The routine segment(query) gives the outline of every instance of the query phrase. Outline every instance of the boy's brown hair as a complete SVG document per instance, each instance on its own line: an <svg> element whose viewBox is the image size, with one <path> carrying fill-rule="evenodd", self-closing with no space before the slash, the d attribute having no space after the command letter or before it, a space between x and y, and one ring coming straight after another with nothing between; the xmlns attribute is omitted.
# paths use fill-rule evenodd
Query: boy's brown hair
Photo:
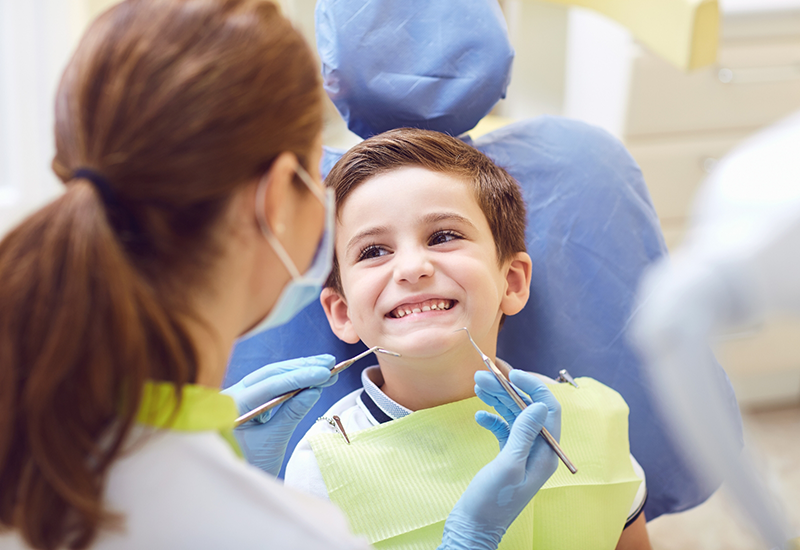
<svg viewBox="0 0 800 550"><path fill-rule="evenodd" d="M498 261L501 265L518 252L525 252L526 210L519 185L504 169L496 165L484 154L456 138L439 132L410 128L400 128L374 136L353 147L336 163L325 180L326 185L334 189L337 208L337 213L350 193L365 181L380 174L406 167L418 167L460 178L472 184L476 199L489 224L497 251ZM343 295L338 261L334 255L334 266L325 285Z"/></svg>

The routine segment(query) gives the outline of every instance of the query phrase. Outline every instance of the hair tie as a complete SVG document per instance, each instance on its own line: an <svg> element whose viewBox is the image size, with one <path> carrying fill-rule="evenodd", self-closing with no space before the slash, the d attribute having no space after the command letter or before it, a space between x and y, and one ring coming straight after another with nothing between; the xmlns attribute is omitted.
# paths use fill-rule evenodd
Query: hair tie
<svg viewBox="0 0 800 550"><path fill-rule="evenodd" d="M107 207L117 206L119 204L115 193L106 179L98 173L90 169L81 167L74 171L73 175L73 179L85 179L91 182L100 195L102 200Z"/></svg>
<svg viewBox="0 0 800 550"><path fill-rule="evenodd" d="M120 203L118 196L109 183L103 176L91 169L82 167L74 171L72 179L86 179L92 184L99 194L104 205L109 221L122 241L132 245L141 244L143 235L137 220L131 211Z"/></svg>

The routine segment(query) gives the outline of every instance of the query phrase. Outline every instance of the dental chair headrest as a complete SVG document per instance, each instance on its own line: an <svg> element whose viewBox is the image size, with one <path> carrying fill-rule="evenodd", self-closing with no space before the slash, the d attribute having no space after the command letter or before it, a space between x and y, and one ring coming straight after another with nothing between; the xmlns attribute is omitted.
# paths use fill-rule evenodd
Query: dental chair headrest
<svg viewBox="0 0 800 550"><path fill-rule="evenodd" d="M316 33L325 89L351 130L364 138L398 127L409 126L459 135L473 128L506 93L514 53L509 41L505 20L496 0L460 0L457 4L427 0L406 0L395 2L384 2L365 0L321 0L316 7Z"/></svg>

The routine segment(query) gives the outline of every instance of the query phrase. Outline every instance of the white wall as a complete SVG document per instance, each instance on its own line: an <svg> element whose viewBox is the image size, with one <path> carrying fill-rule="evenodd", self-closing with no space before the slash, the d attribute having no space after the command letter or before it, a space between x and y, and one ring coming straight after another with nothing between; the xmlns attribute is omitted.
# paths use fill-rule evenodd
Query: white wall
<svg viewBox="0 0 800 550"><path fill-rule="evenodd" d="M618 138L624 138L632 70L632 60L638 50L629 31L618 23L593 11L579 8L569 10L563 116L582 120L590 124L602 127Z"/></svg>
<svg viewBox="0 0 800 550"><path fill-rule="evenodd" d="M501 4L508 22L510 36L516 52L511 82L505 99L498 104L493 114L516 120L547 114L565 116L578 119L603 128L621 139L624 135L631 71L631 61L636 49L630 34L625 28L613 21L590 10L531 0L502 0Z"/></svg>
<svg viewBox="0 0 800 550"><path fill-rule="evenodd" d="M0 237L24 217L59 194L63 187L50 168L54 152L53 123L55 92L61 75L80 37L91 20L119 0L0 0ZM314 47L314 0L278 0L287 16L293 20ZM347 130L333 106L329 104L326 112L328 143L347 147L359 140Z"/></svg>
<svg viewBox="0 0 800 550"><path fill-rule="evenodd" d="M53 125L54 99L58 80L87 19L87 5L82 1L48 0L0 0L0 235L5 232L25 215L58 194L61 186L50 167L54 151Z"/></svg>

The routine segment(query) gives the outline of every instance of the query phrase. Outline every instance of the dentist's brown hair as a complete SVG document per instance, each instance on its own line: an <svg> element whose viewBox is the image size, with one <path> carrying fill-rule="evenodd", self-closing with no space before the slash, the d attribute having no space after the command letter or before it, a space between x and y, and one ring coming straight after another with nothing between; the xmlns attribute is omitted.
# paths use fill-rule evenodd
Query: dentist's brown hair
<svg viewBox="0 0 800 550"><path fill-rule="evenodd" d="M204 273L219 250L217 226L235 191L258 178L281 152L289 151L305 164L322 125L322 91L317 64L303 39L272 3L261 0L127 0L100 15L84 36L62 78L56 101L54 171L65 184L65 193L21 223L0 242L0 527L16 530L28 545L38 549L87 548L114 516L104 508L103 493L109 468L118 458L133 425L145 380L169 381L179 387L196 379L198 360L185 321L193 316L188 294L204 284ZM107 182L105 186L73 175L80 169L89 169Z"/></svg>

